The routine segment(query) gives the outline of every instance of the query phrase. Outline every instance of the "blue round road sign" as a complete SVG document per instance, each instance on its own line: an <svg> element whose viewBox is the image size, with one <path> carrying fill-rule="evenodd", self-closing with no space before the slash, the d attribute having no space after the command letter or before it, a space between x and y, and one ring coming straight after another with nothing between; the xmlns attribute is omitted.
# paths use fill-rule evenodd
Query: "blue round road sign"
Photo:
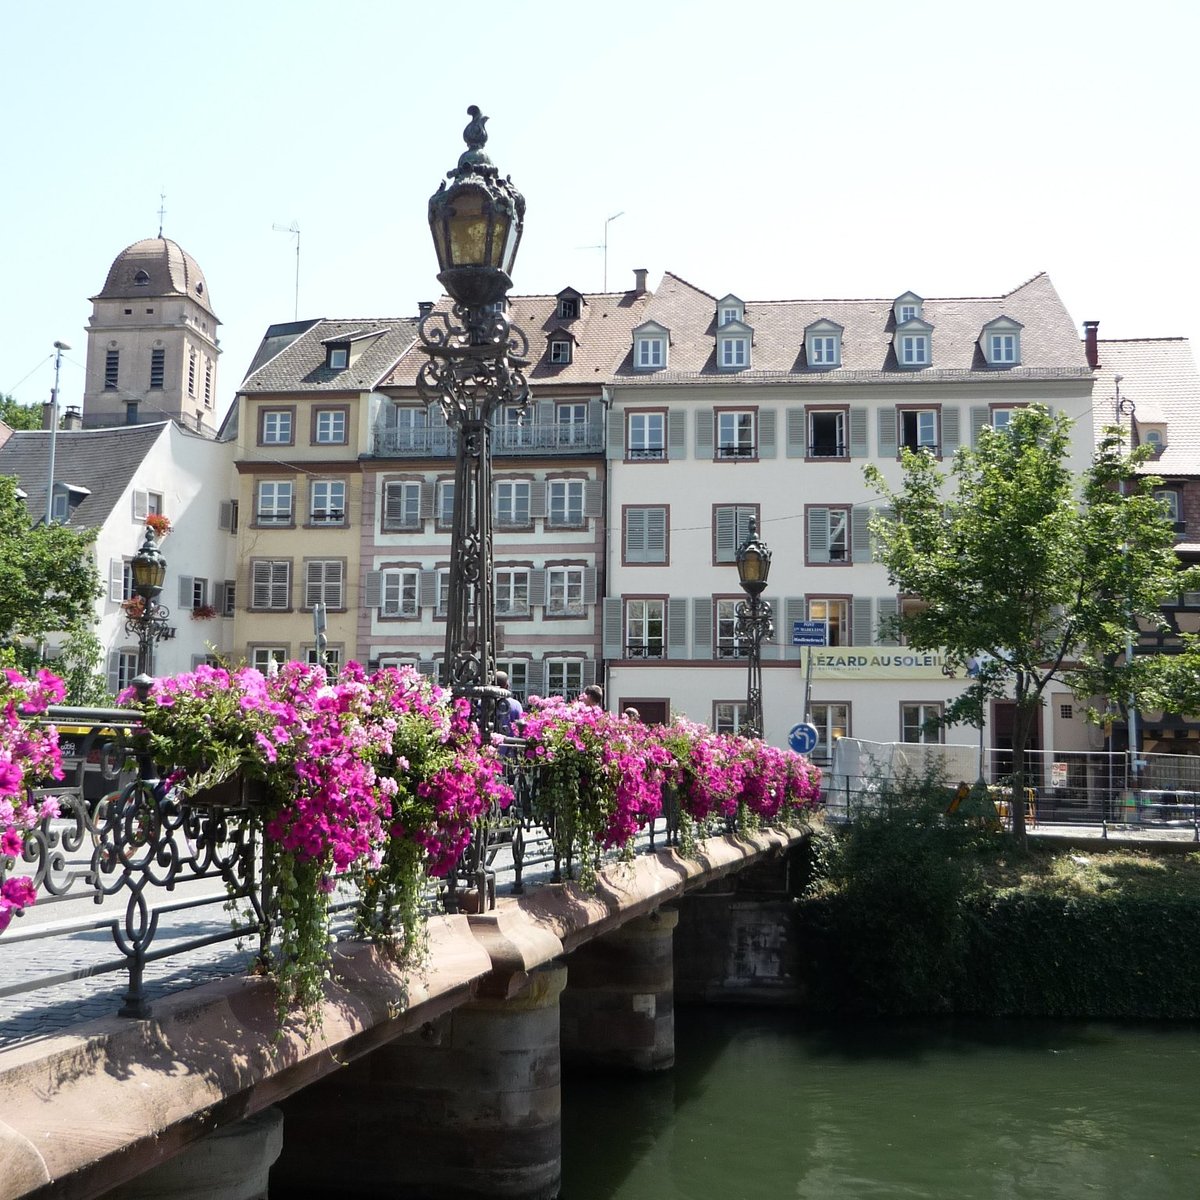
<svg viewBox="0 0 1200 1200"><path fill-rule="evenodd" d="M789 733L789 745L796 753L809 754L816 748L819 740L819 735L816 727L809 723L802 722L792 727Z"/></svg>

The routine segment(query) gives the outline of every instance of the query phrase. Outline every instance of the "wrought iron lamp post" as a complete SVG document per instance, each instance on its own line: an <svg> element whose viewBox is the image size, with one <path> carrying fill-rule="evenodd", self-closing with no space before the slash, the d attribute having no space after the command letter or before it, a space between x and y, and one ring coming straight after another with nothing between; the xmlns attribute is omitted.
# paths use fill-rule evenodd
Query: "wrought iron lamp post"
<svg viewBox="0 0 1200 1200"><path fill-rule="evenodd" d="M495 625L491 507L491 438L493 418L507 407L528 405L529 393L523 370L527 365L528 342L523 332L508 321L505 309L512 268L522 232L525 200L507 178L502 179L484 150L487 118L473 105L467 110L472 119L463 133L468 148L429 202L429 221L440 269L438 278L454 303L452 311L427 313L418 326L423 351L430 357L418 374L417 389L424 400L438 403L455 437L456 459L445 651L446 681L454 695L471 698L485 734L494 727L496 703L509 692L495 685Z"/></svg>
<svg viewBox="0 0 1200 1200"><path fill-rule="evenodd" d="M740 642L744 641L748 648L747 711L741 730L746 736L762 738L764 728L762 694L761 643L774 635L772 608L761 596L769 576L771 551L757 535L757 521L751 517L747 537L735 553L740 585L749 599L738 603L735 612L735 636Z"/></svg>
<svg viewBox="0 0 1200 1200"><path fill-rule="evenodd" d="M1138 725L1138 712L1136 698L1131 690L1127 703L1127 739L1133 787L1137 789L1141 762L1140 757L1140 741ZM1118 424L1128 414L1130 429L1129 449L1131 454L1136 446L1136 405L1130 397L1122 396L1120 386L1124 376L1118 374L1114 378ZM1127 612L1126 629L1125 660L1127 670L1132 670L1135 649L1134 642L1135 623L1132 614ZM1123 478L1120 487L1123 496L1128 489ZM1126 558L1128 550L1127 544L1125 548Z"/></svg>
<svg viewBox="0 0 1200 1200"><path fill-rule="evenodd" d="M142 545L131 561L132 589L136 598L141 600L140 612L129 617L125 624L126 632L138 638L138 675L152 677L154 670L154 643L170 636L168 624L169 610L158 603L166 572L166 561L158 549L153 531L147 527Z"/></svg>

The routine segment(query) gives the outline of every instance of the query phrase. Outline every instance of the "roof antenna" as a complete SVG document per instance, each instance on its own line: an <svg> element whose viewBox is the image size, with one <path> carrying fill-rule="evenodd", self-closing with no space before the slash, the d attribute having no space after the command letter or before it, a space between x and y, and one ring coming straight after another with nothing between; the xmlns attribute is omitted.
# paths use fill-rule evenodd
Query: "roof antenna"
<svg viewBox="0 0 1200 1200"><path fill-rule="evenodd" d="M607 294L607 264L608 258L609 226L612 222L625 214L623 210L606 219L604 226L604 239L602 243L593 245L577 247L577 249L584 249L588 250L601 249L603 253L603 282L602 291Z"/></svg>
<svg viewBox="0 0 1200 1200"><path fill-rule="evenodd" d="M165 206L165 191L160 192L160 207L158 211L159 219L158 238L163 239L163 224L166 211Z"/></svg>
<svg viewBox="0 0 1200 1200"><path fill-rule="evenodd" d="M294 235L296 240L296 260L294 314L294 320L298 320L298 303L300 279L300 227L294 218L290 225L286 226L278 223L273 223L272 230L288 233Z"/></svg>

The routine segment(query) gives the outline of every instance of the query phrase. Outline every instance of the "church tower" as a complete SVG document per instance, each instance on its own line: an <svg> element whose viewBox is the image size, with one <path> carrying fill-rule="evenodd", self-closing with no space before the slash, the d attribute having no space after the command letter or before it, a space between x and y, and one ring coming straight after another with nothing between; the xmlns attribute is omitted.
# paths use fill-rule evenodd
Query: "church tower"
<svg viewBox="0 0 1200 1200"><path fill-rule="evenodd" d="M216 430L218 320L212 308L205 279L196 261L173 241L160 236L135 242L114 259L102 291L92 298L93 310L88 329L87 366L82 418L85 427L146 423L170 419L212 437Z"/></svg>

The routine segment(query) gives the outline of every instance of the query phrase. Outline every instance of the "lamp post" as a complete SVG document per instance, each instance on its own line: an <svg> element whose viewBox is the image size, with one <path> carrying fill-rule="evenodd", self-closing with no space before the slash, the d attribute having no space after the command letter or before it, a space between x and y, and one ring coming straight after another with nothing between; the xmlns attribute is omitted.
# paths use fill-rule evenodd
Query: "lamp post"
<svg viewBox="0 0 1200 1200"><path fill-rule="evenodd" d="M746 539L736 551L736 562L740 584L749 599L738 603L735 612L735 638L748 644L747 712L741 730L748 736L762 739L764 727L762 699L761 643L774 635L773 616L770 604L760 598L768 579L772 552L758 536L756 519L751 516Z"/></svg>
<svg viewBox="0 0 1200 1200"><path fill-rule="evenodd" d="M494 684L495 627L491 509L491 438L493 418L506 407L528 405L529 393L523 370L527 365L528 342L523 332L509 322L505 310L512 267L523 229L524 199L508 178L502 179L484 150L487 118L472 104L463 136L468 148L429 201L428 216L440 270L438 278L454 303L451 313L429 312L418 324L422 348L429 357L418 375L417 389L424 400L438 403L455 437L455 475L445 651L446 681L454 695L471 698L486 738L494 726L496 703L510 693Z"/></svg>
<svg viewBox="0 0 1200 1200"><path fill-rule="evenodd" d="M171 635L167 623L170 610L158 603L166 572L166 561L158 549L153 531L147 526L143 543L131 561L132 589L136 597L141 600L140 611L126 620L126 632L138 638L138 676L152 677L154 670L154 643Z"/></svg>
<svg viewBox="0 0 1200 1200"><path fill-rule="evenodd" d="M1133 789L1137 791L1140 768L1138 717L1136 698L1131 691L1128 698L1127 719L1127 738ZM1120 386L1124 376L1117 374L1114 379L1118 423L1128 414L1130 427L1130 454L1134 450L1136 443L1136 406L1133 400L1126 396L1122 396ZM1132 614L1127 611L1125 656L1127 670L1132 671L1134 651L1134 635ZM1123 497L1127 491L1126 482L1122 478L1120 488ZM1123 548L1128 558L1128 544Z"/></svg>

